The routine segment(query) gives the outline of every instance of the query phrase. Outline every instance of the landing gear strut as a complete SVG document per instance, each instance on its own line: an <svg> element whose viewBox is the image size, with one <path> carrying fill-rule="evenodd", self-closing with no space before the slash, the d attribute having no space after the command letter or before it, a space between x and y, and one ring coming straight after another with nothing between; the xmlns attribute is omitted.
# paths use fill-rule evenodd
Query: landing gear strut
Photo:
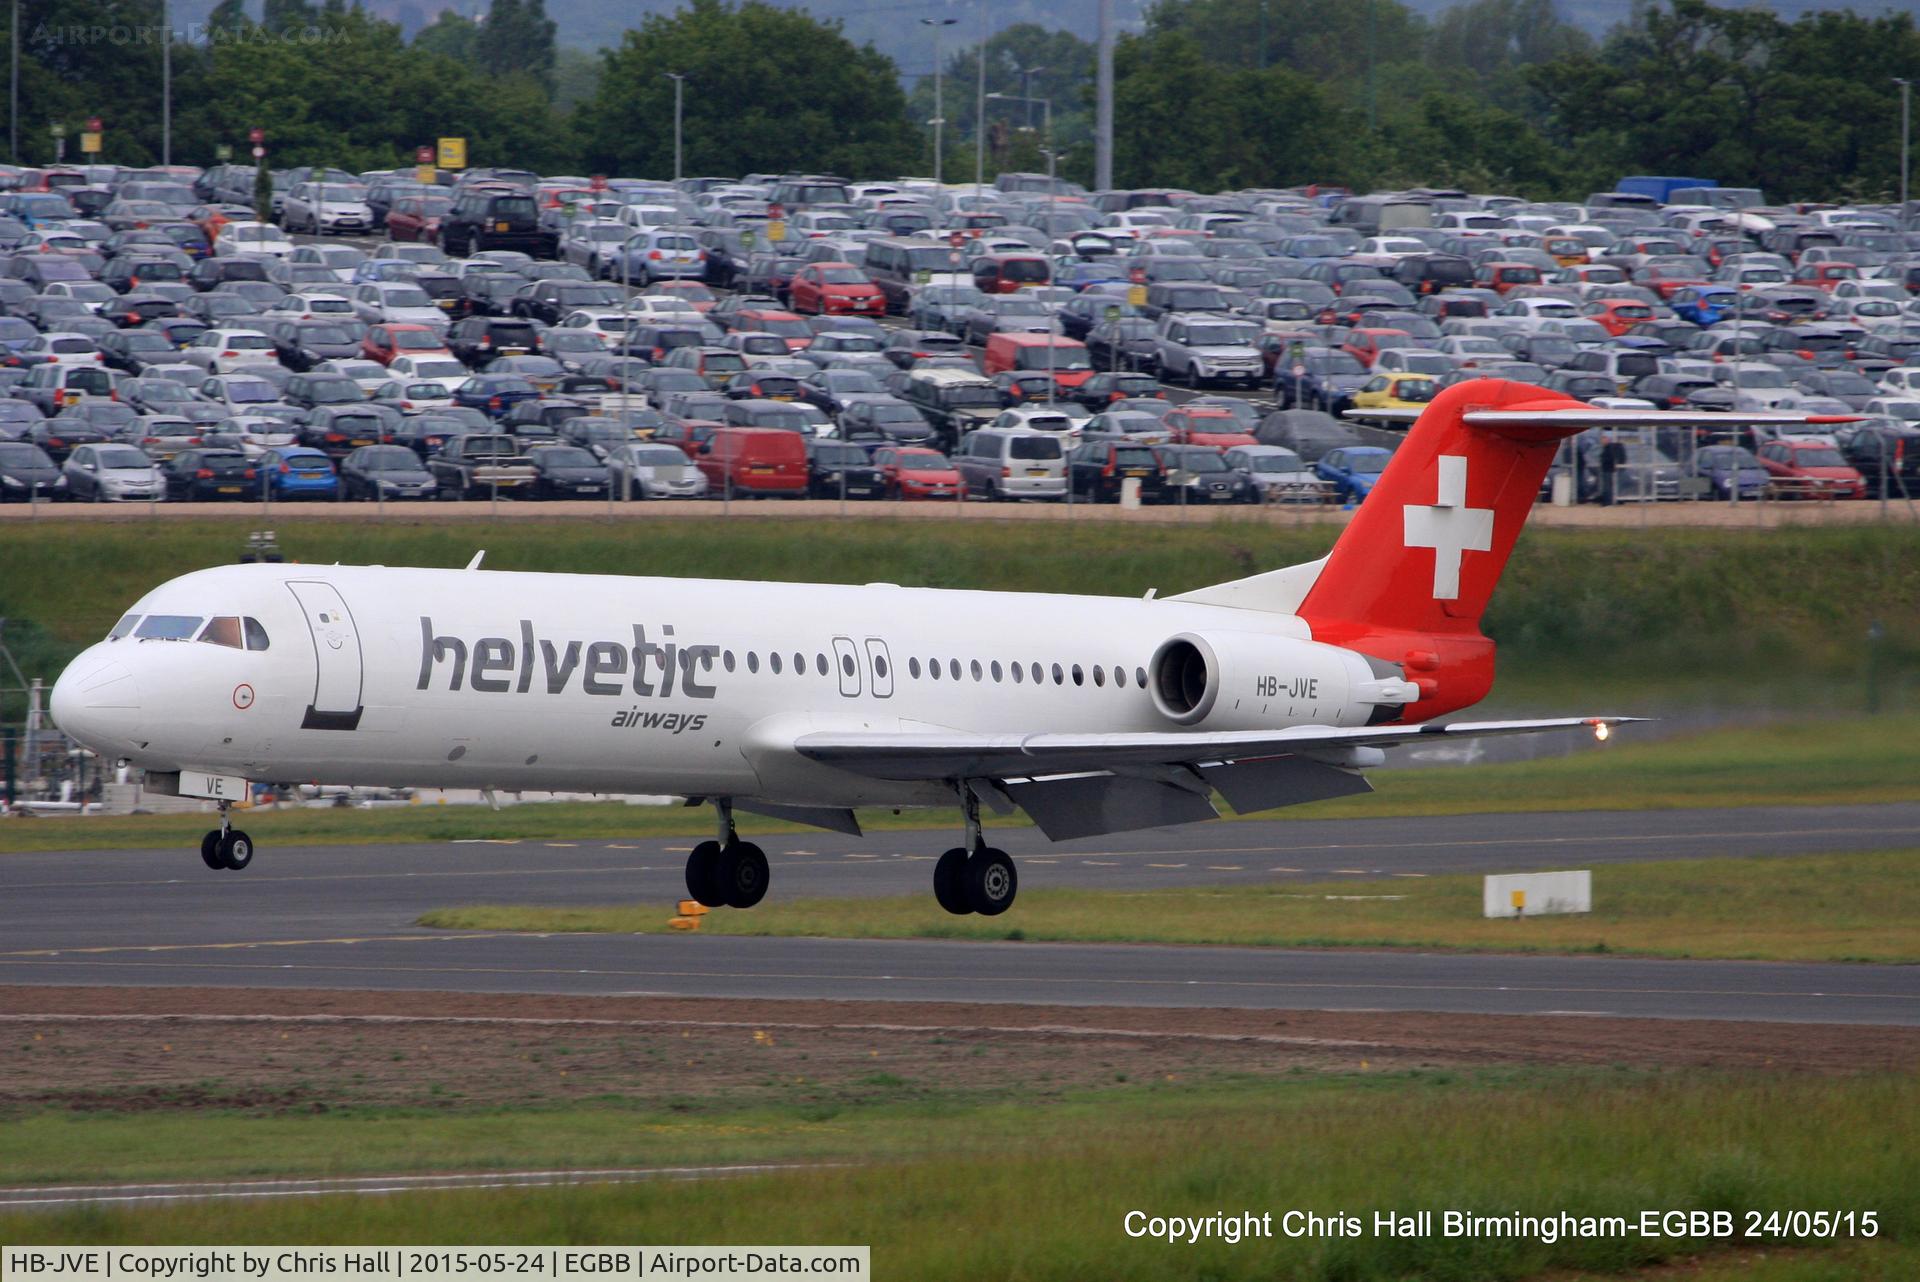
<svg viewBox="0 0 1920 1282"><path fill-rule="evenodd" d="M948 849L936 862L934 873L934 894L941 908L956 916L974 913L990 917L1003 913L1012 905L1017 893L1017 873L1013 862L1005 851L985 845L979 813L978 797L964 780L958 786L965 825L964 846Z"/></svg>
<svg viewBox="0 0 1920 1282"><path fill-rule="evenodd" d="M212 870L244 870L253 860L254 847L250 837L243 831L231 828L228 802L220 801L221 827L209 831L202 837L201 856L205 864Z"/></svg>
<svg viewBox="0 0 1920 1282"><path fill-rule="evenodd" d="M689 896L706 907L752 908L764 898L770 879L769 865L764 853L757 845L740 840L734 826L731 802L726 799L716 799L719 839L696 844L689 856L686 867L686 883Z"/></svg>

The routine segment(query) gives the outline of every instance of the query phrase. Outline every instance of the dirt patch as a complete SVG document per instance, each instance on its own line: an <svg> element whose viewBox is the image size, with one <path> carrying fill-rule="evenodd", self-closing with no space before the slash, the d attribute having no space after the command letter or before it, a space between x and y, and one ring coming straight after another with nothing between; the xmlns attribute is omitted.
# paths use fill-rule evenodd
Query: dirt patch
<svg viewBox="0 0 1920 1282"><path fill-rule="evenodd" d="M545 1104L614 1097L643 1107L690 1108L723 1096L728 1104L948 1096L974 1082L1021 1089L1035 1099L1091 1085L1242 1073L1439 1069L1475 1066L1576 1065L1832 1072L1911 1069L1920 1058L1920 1029L1554 1017L795 1001L532 997L508 995L211 989L0 987L0 1112L55 1106L87 1111L234 1110L288 1113L357 1107L461 1107Z"/></svg>

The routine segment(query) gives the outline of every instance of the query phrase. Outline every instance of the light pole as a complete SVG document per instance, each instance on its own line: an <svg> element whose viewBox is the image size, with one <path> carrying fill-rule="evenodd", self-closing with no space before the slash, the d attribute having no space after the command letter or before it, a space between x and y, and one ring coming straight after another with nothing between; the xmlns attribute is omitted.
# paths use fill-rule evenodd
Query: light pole
<svg viewBox="0 0 1920 1282"><path fill-rule="evenodd" d="M1907 174L1913 172L1907 164L1907 147L1912 137L1912 107L1914 103L1914 83L1893 76L1893 83L1901 85L1901 236L1907 235Z"/></svg>
<svg viewBox="0 0 1920 1282"><path fill-rule="evenodd" d="M1039 66L1019 68L1019 73L1022 79L1022 95L1027 101L1024 124L1027 129L1032 129L1031 107L1033 100L1031 96L1031 76L1049 69L1045 65Z"/></svg>
<svg viewBox="0 0 1920 1282"><path fill-rule="evenodd" d="M13 0L11 19L10 54L10 161L17 165L19 161L18 144L20 46L19 35L20 0Z"/></svg>
<svg viewBox="0 0 1920 1282"><path fill-rule="evenodd" d="M686 77L684 73L666 72L665 76L674 82L674 180L677 184L683 177L683 98L684 84Z"/></svg>
<svg viewBox="0 0 1920 1282"><path fill-rule="evenodd" d="M984 2L980 5L980 38L978 47L975 146L974 213L978 211L984 179L984 160L986 145L985 123L984 119L986 91L986 63L988 48L987 13Z"/></svg>
<svg viewBox="0 0 1920 1282"><path fill-rule="evenodd" d="M934 183L939 186L943 180L943 128L945 124L943 102L943 65L941 47L941 36L942 28L956 24L959 19L950 17L935 19L924 18L919 21L933 29L934 43L934 69L935 113L931 123L934 128Z"/></svg>
<svg viewBox="0 0 1920 1282"><path fill-rule="evenodd" d="M162 166L171 166L171 44L170 13L168 0L161 0L162 78Z"/></svg>

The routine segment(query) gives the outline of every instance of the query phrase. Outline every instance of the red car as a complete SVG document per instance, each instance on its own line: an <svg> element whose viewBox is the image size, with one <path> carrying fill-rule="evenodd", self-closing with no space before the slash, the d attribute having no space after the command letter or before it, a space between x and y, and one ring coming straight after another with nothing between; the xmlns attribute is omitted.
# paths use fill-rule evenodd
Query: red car
<svg viewBox="0 0 1920 1282"><path fill-rule="evenodd" d="M763 332L775 334L786 342L790 352L797 352L811 346L815 335L804 319L792 312L776 308L743 308L732 317L730 327L734 332Z"/></svg>
<svg viewBox="0 0 1920 1282"><path fill-rule="evenodd" d="M1637 275L1635 283L1651 288L1664 299L1670 299L1679 289L1703 287L1708 283L1694 267L1654 263L1646 266Z"/></svg>
<svg viewBox="0 0 1920 1282"><path fill-rule="evenodd" d="M1863 274L1856 265L1844 262L1826 261L1801 266L1793 273L1792 280L1797 286L1817 288L1830 293L1841 280L1860 280Z"/></svg>
<svg viewBox="0 0 1920 1282"><path fill-rule="evenodd" d="M1224 450L1257 444L1256 438L1241 429L1239 421L1231 411L1200 406L1177 409L1166 415L1163 421L1173 444L1203 446Z"/></svg>
<svg viewBox="0 0 1920 1282"><path fill-rule="evenodd" d="M644 295L672 297L684 300L699 313L705 314L718 303L719 297L709 287L697 280L680 279L662 281L642 291Z"/></svg>
<svg viewBox="0 0 1920 1282"><path fill-rule="evenodd" d="M395 199L388 212L386 223L389 240L436 243L442 218L451 209L452 201L450 197L429 195L425 196L403 196Z"/></svg>
<svg viewBox="0 0 1920 1282"><path fill-rule="evenodd" d="M1407 331L1385 327L1356 328L1349 332L1343 348L1369 369L1373 366L1381 350L1392 347L1414 347L1419 345Z"/></svg>
<svg viewBox="0 0 1920 1282"><path fill-rule="evenodd" d="M1476 273L1476 280L1479 285L1490 288L1503 296L1519 286L1539 285L1544 281L1541 269L1531 264L1499 261L1482 264Z"/></svg>
<svg viewBox="0 0 1920 1282"><path fill-rule="evenodd" d="M850 263L829 261L808 264L795 273L788 287L793 312L803 313L881 316L885 314L885 295L859 268Z"/></svg>
<svg viewBox="0 0 1920 1282"><path fill-rule="evenodd" d="M395 323L371 325L363 341L362 350L364 356L383 365L389 364L396 356L452 355L441 333L424 325Z"/></svg>
<svg viewBox="0 0 1920 1282"><path fill-rule="evenodd" d="M960 499L965 495L960 475L946 456L935 449L920 447L884 447L874 452L873 462L880 473L886 496L898 499Z"/></svg>
<svg viewBox="0 0 1920 1282"><path fill-rule="evenodd" d="M1584 317L1599 324L1615 337L1623 336L1634 326L1654 319L1652 308L1646 303L1631 299L1601 299L1588 304L1581 310Z"/></svg>
<svg viewBox="0 0 1920 1282"><path fill-rule="evenodd" d="M1837 499L1865 498L1866 486L1863 474L1846 463L1838 448L1825 440L1797 440L1790 438L1763 443L1757 453L1774 484L1773 488L1782 497Z"/></svg>

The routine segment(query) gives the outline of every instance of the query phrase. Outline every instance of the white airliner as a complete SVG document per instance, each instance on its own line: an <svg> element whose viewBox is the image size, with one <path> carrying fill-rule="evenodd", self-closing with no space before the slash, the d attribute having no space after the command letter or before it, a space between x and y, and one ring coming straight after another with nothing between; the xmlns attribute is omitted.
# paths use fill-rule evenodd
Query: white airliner
<svg viewBox="0 0 1920 1282"><path fill-rule="evenodd" d="M1370 790L1359 769L1381 761L1381 748L1424 736L1501 734L1586 726L1603 736L1618 717L1448 723L1432 720L1480 701L1493 683L1494 649L1479 620L1563 437L1594 425L1724 423L1725 417L1596 410L1528 385L1484 380L1451 387L1432 402L1327 558L1163 599L482 571L336 565L236 564L194 572L154 588L61 675L51 697L57 724L93 752L147 770L150 786L220 801L221 827L206 834L201 853L209 868L247 867L254 845L226 816L250 781L677 794L716 803L719 839L697 845L686 866L689 894L711 906L752 907L768 888L767 859L734 830L737 810L858 834L853 808L960 805L965 839L936 862L934 894L948 912L1004 913L1017 893L1013 861L983 840L979 810L1024 811L1053 839L1213 819L1215 792L1242 813ZM1772 422L1832 421L1813 416L1767 415Z"/></svg>

